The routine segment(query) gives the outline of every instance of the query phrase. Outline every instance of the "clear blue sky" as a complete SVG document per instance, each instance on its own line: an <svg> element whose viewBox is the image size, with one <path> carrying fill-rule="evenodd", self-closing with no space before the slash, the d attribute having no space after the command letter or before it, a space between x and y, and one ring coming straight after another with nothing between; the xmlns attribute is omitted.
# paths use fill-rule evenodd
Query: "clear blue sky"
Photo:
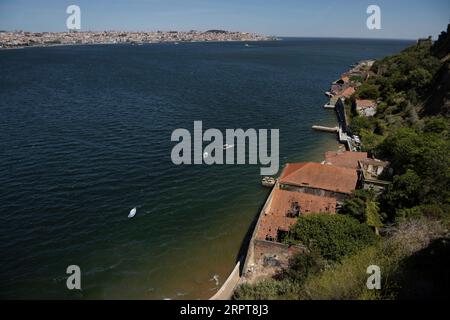
<svg viewBox="0 0 450 320"><path fill-rule="evenodd" d="M66 7L71 4L80 5L82 17L81 24L82 30L100 31L105 30L137 30L142 31L165 30L195 30L220 29L255 32L269 35L288 36L347 37L382 38L403 38L413 39L430 35L436 37L448 25L450 18L450 0L444 0L315 0L142 0L18 0L0 0L0 30L53 31L65 31ZM380 6L382 15L382 30L368 30L366 26L366 9L371 3Z"/></svg>

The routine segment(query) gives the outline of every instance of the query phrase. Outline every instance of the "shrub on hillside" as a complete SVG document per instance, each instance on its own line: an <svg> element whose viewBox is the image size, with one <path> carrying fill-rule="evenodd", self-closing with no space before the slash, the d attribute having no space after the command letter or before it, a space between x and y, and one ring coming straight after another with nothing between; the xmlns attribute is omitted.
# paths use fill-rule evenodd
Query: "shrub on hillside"
<svg viewBox="0 0 450 320"><path fill-rule="evenodd" d="M426 133L447 134L448 134L449 126L449 119L447 119L443 117L433 117L425 120L425 124L423 130Z"/></svg>
<svg viewBox="0 0 450 320"><path fill-rule="evenodd" d="M350 124L350 130L353 135L357 135L360 136L361 132L363 129L372 130L373 126L373 125L370 119L366 117L362 116L354 116Z"/></svg>
<svg viewBox="0 0 450 320"><path fill-rule="evenodd" d="M298 284L300 284L304 282L308 276L317 273L325 268L326 264L326 260L322 257L316 252L311 252L309 253L300 253L295 255L290 259L288 268L280 273L277 278L282 279L288 279Z"/></svg>
<svg viewBox="0 0 450 320"><path fill-rule="evenodd" d="M372 155L376 152L378 146L380 145L384 138L383 136L375 133L369 130L364 129L360 131L360 136L362 143L361 147L361 151L365 151Z"/></svg>
<svg viewBox="0 0 450 320"><path fill-rule="evenodd" d="M354 255L345 258L333 267L310 277L303 283L302 290L298 291L299 299L327 300L352 299L396 299L402 287L402 276L404 272L404 259L425 248L436 239L442 236L445 232L440 223L421 218L405 221L395 226L388 228L388 236L373 246L366 247ZM366 272L367 267L376 264L382 269L381 290L368 290L365 284L368 276ZM435 283L431 285L444 287L444 285ZM442 272L445 266L437 266ZM415 286L420 289L420 282Z"/></svg>
<svg viewBox="0 0 450 320"><path fill-rule="evenodd" d="M274 279L267 279L259 282L255 284L250 284L246 283L241 285L235 290L233 295L233 299L238 300L266 300L289 299L295 299L297 294L295 293L299 291L299 287L293 282L288 280L278 281Z"/></svg>
<svg viewBox="0 0 450 320"><path fill-rule="evenodd" d="M375 153L379 157L390 161L396 175L393 185L389 187L382 203L383 210L392 216L397 209L410 208L421 203L450 203L450 191L448 187L450 183L450 141L447 137L445 126L441 120L429 120L425 122L424 132L411 128L400 128L391 132L377 147Z"/></svg>
<svg viewBox="0 0 450 320"><path fill-rule="evenodd" d="M315 251L326 259L338 261L347 255L351 254L364 247L375 242L376 238L373 232L368 225L359 223L356 219L342 215L317 214L305 217L300 217L297 222L291 229L285 241L287 244L302 244Z"/></svg>
<svg viewBox="0 0 450 320"><path fill-rule="evenodd" d="M450 206L441 204L421 204L423 205L416 206L411 208L401 209L397 211L396 218L396 222L400 223L407 220L416 219L423 217L436 220L441 220L447 223L450 219Z"/></svg>
<svg viewBox="0 0 450 320"><path fill-rule="evenodd" d="M408 169L406 173L394 177L393 183L388 187L386 193L383 195L382 200L385 207L391 208L390 212L395 212L395 209L411 208L420 202L422 197L422 182L420 178L414 170Z"/></svg>
<svg viewBox="0 0 450 320"><path fill-rule="evenodd" d="M380 96L379 87L378 85L365 82L358 89L357 94L358 98L363 99L376 99Z"/></svg>

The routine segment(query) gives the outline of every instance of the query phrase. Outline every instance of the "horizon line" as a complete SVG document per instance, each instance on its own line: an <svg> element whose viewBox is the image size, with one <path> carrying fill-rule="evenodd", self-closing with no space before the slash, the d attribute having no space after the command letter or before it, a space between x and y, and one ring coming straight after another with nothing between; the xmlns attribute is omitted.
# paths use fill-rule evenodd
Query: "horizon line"
<svg viewBox="0 0 450 320"><path fill-rule="evenodd" d="M344 39L367 40L389 40L412 41L417 41L421 37L409 38L389 38L369 37L347 36L319 36L297 35L271 35L253 32L243 31L235 31L220 29L208 29L203 31L201 30L192 29L188 31L184 30L146 30L148 31L140 30L116 30L112 29L108 30L77 30L73 31L69 30L63 31L32 31L19 29L11 30L7 30L1 29L0 32L17 32L46 33L51 33L84 32L143 32L143 33L148 32L189 32L193 31L200 32L206 32L210 30L218 30L230 32L246 33L253 34L270 37L285 38L325 39Z"/></svg>

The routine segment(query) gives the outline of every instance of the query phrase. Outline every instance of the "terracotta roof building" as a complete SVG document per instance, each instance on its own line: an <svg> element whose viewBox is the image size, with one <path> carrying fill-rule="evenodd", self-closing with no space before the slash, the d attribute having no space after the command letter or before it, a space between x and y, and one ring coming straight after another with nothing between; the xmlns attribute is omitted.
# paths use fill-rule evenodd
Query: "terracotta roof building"
<svg viewBox="0 0 450 320"><path fill-rule="evenodd" d="M346 84L350 82L350 78L346 75L342 75L339 79L334 82L336 84Z"/></svg>
<svg viewBox="0 0 450 320"><path fill-rule="evenodd" d="M390 164L389 162L377 160L378 159L367 159L359 161L359 165L362 181L362 187L367 190L372 190L377 193L381 193L391 182L379 179L379 177L383 174L388 177L392 177L393 171L389 168Z"/></svg>
<svg viewBox="0 0 450 320"><path fill-rule="evenodd" d="M342 77L341 75L340 81L345 84L350 82L350 78L348 76L344 75Z"/></svg>
<svg viewBox="0 0 450 320"><path fill-rule="evenodd" d="M373 116L376 114L377 106L377 102L373 100L356 99L353 108L361 115L369 117L369 116Z"/></svg>
<svg viewBox="0 0 450 320"><path fill-rule="evenodd" d="M357 170L337 166L310 162L305 163L295 163L287 164L283 171L279 180L280 187L285 190L297 191L314 194L320 196L336 197L338 201L342 201L357 187L358 177Z"/></svg>
<svg viewBox="0 0 450 320"><path fill-rule="evenodd" d="M338 96L346 98L348 98L355 93L355 89L353 87L349 87L347 88L340 93L339 92Z"/></svg>
<svg viewBox="0 0 450 320"><path fill-rule="evenodd" d="M376 106L377 102L373 100L361 99L357 99L355 100L357 107L364 108L372 107Z"/></svg>
<svg viewBox="0 0 450 320"><path fill-rule="evenodd" d="M330 151L325 153L325 159L324 164L328 164L340 167L350 168L355 170L359 168L358 162L362 160L368 160L367 152L359 152L341 151L333 152L335 151Z"/></svg>
<svg viewBox="0 0 450 320"><path fill-rule="evenodd" d="M295 224L299 216L305 216L314 213L327 213L334 214L336 211L336 198L323 197L305 193L275 189L273 192L272 198L268 206L263 213L257 232L257 239L261 240L278 241L280 232L288 232L291 227Z"/></svg>

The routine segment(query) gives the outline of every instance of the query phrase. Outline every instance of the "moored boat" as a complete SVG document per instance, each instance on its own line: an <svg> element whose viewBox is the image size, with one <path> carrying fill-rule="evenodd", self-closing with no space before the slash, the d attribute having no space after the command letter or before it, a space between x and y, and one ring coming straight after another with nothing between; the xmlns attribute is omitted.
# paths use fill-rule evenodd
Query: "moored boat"
<svg viewBox="0 0 450 320"><path fill-rule="evenodd" d="M263 177L262 181L261 182L264 187L273 187L276 183L276 179L272 177Z"/></svg>

